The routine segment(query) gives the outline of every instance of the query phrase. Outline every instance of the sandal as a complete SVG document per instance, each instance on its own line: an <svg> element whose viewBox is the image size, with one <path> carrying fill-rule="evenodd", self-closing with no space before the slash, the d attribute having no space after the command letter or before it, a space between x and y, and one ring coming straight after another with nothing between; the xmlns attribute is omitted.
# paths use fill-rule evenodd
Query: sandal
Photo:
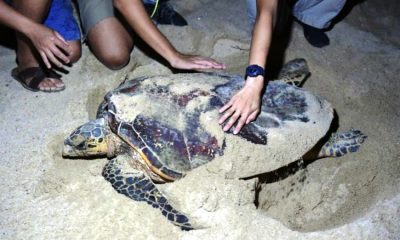
<svg viewBox="0 0 400 240"><path fill-rule="evenodd" d="M60 77L59 75L51 71L46 71L46 72L40 67L31 67L21 70L17 69L19 68L14 68L11 73L12 77L16 80L25 88L31 91L36 92L40 91L45 92L59 92L65 89L65 86L61 88L52 90L43 90L37 87L39 86L39 85L44 79L48 78L52 78L59 79ZM31 79L28 84L27 79Z"/></svg>

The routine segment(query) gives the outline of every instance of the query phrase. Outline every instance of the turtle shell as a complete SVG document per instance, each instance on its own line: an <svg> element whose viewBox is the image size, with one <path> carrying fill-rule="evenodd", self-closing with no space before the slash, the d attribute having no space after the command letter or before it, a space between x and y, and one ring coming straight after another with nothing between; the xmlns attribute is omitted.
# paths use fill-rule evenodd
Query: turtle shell
<svg viewBox="0 0 400 240"><path fill-rule="evenodd" d="M196 74L180 74L139 78L124 82L117 88L106 95L104 104L100 106L101 111L107 113L110 129L141 154L147 165L156 173L166 180L173 180L182 177L187 171L209 162L219 156L223 155L225 146L230 143L218 122L219 115L218 110L242 87L244 79L240 76L215 74L200 73ZM246 125L238 135L231 135L235 138L239 138L257 145L268 145L268 130L281 128L286 122L302 122L306 123L310 121L307 111L309 106L304 90L281 82L270 82L263 96L261 111L256 121Z"/></svg>

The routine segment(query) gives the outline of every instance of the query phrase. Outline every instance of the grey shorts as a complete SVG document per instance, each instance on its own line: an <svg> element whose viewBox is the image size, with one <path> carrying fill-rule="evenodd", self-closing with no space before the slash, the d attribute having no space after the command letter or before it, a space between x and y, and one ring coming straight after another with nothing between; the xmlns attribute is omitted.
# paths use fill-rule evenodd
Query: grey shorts
<svg viewBox="0 0 400 240"><path fill-rule="evenodd" d="M114 14L113 0L77 0L79 8L81 21L85 35L87 35L94 26L98 23L107 18L116 16Z"/></svg>

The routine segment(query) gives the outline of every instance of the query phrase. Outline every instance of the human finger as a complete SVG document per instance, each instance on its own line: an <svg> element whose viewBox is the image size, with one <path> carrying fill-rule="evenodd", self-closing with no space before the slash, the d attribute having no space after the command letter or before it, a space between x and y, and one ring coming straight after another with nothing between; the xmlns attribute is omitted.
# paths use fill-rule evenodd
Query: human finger
<svg viewBox="0 0 400 240"><path fill-rule="evenodd" d="M65 63L69 63L70 61L70 59L64 54L66 53L64 53L57 48L57 47L54 46L50 48L51 52L58 58L60 59Z"/></svg>
<svg viewBox="0 0 400 240"><path fill-rule="evenodd" d="M232 117L230 116L234 113L234 109L231 108L227 110L220 119L219 122L219 124L223 124L229 117Z"/></svg>
<svg viewBox="0 0 400 240"><path fill-rule="evenodd" d="M246 125L247 124L256 119L257 115L259 111L256 111L252 113L247 117L246 121Z"/></svg>
<svg viewBox="0 0 400 240"><path fill-rule="evenodd" d="M229 101L229 102L219 109L219 113L221 113L225 112L228 108L232 106L232 101Z"/></svg>
<svg viewBox="0 0 400 240"><path fill-rule="evenodd" d="M219 112L221 113L225 112L220 118L218 122L220 124L224 123L226 119L227 119L236 111L233 108L233 101L231 100L224 106L223 107L223 111L220 110Z"/></svg>
<svg viewBox="0 0 400 240"><path fill-rule="evenodd" d="M61 35L56 32L55 31L56 36L60 36L54 39L54 44L59 48L70 55L71 53L71 52L68 42L67 42L63 39Z"/></svg>
<svg viewBox="0 0 400 240"><path fill-rule="evenodd" d="M241 114L239 112L235 112L235 114L231 115L230 119L229 120L226 125L225 125L223 129L224 131L228 131L230 129L240 116Z"/></svg>
<svg viewBox="0 0 400 240"><path fill-rule="evenodd" d="M56 31L54 31L55 34L57 38L63 42L66 46L69 46L69 43Z"/></svg>
<svg viewBox="0 0 400 240"><path fill-rule="evenodd" d="M48 59L47 58L46 54L42 51L39 51L39 53L41 57L47 68L51 68L51 65Z"/></svg>
<svg viewBox="0 0 400 240"><path fill-rule="evenodd" d="M195 63L206 66L210 68L223 69L225 68L225 65L217 62L215 60L206 58L207 59L197 59L196 58Z"/></svg>
<svg viewBox="0 0 400 240"><path fill-rule="evenodd" d="M62 67L62 65L60 61L56 58L50 50L47 50L46 53L47 56L52 63L59 67Z"/></svg>
<svg viewBox="0 0 400 240"><path fill-rule="evenodd" d="M233 133L235 134L239 133L239 132L241 129L246 123L246 119L248 118L248 114L242 114L240 118L237 122L237 124Z"/></svg>

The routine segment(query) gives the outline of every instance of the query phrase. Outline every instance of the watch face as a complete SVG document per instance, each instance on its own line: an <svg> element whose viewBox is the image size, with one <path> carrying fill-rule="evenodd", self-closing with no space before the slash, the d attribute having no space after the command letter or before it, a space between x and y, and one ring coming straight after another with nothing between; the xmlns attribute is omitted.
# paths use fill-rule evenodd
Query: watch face
<svg viewBox="0 0 400 240"><path fill-rule="evenodd" d="M258 72L256 67L252 66L251 68L250 66L249 73L253 75L253 74L257 74L257 72Z"/></svg>
<svg viewBox="0 0 400 240"><path fill-rule="evenodd" d="M246 68L246 75L252 77L258 76L260 75L264 75L264 69L261 67L257 65L251 65Z"/></svg>

